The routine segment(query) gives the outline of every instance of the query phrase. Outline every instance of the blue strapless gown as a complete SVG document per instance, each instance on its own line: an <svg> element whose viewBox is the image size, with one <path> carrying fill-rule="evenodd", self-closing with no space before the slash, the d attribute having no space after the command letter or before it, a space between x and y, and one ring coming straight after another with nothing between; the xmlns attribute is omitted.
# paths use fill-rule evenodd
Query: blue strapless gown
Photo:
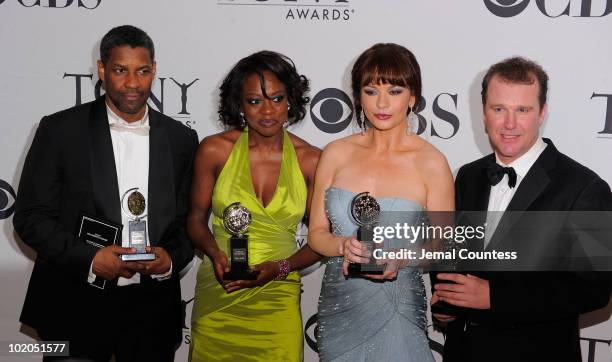
<svg viewBox="0 0 612 362"><path fill-rule="evenodd" d="M434 358L431 352L426 334L427 323L426 310L426 293L420 268L400 268L396 280L381 282L359 277L345 278L342 272L342 257L327 258L318 307L318 315L317 342L321 361L374 361L378 362L395 361L433 362ZM343 189L331 187L326 192L325 202L327 215L331 223L333 233L338 236L356 235L357 226L349 216L350 203L355 193ZM423 211L423 207L415 202L397 198L377 198L382 211ZM402 220L409 223L420 224L420 212L401 214L413 216L414 220Z"/></svg>

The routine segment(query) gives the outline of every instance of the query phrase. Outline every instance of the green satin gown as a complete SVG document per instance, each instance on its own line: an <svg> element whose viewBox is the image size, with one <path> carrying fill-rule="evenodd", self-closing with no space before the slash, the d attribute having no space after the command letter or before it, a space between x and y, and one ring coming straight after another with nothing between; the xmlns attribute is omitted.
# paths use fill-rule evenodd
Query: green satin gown
<svg viewBox="0 0 612 362"><path fill-rule="evenodd" d="M243 289L227 294L215 278L211 261L205 257L198 271L192 319L190 361L301 361L303 357L303 338L300 305L301 282L298 272L291 272L285 281L272 281L263 286ZM225 165L218 177L212 194L213 232L220 249L228 253L230 234L224 229L221 218L224 208L238 200L251 211L253 221L248 231L249 241L249 263L253 265L272 260L284 259L296 252L295 234L297 225L304 216L307 197L307 187L299 165L296 153L288 134L284 130L282 160L277 187L272 199L265 208L257 198L253 187L249 159L248 133L245 129L237 140Z"/></svg>

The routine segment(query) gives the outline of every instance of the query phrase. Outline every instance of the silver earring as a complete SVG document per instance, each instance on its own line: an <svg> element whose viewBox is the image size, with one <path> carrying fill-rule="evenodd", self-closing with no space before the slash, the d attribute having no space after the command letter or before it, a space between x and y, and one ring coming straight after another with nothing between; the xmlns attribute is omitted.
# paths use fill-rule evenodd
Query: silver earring
<svg viewBox="0 0 612 362"><path fill-rule="evenodd" d="M415 112L411 109L410 113L408 115L407 119L407 123L406 134L409 136L415 134L418 129L419 120Z"/></svg>
<svg viewBox="0 0 612 362"><path fill-rule="evenodd" d="M289 126L289 119L287 119L284 123L284 128L288 128ZM289 112L291 108L291 106L292 105L288 104L287 111Z"/></svg>
<svg viewBox="0 0 612 362"><path fill-rule="evenodd" d="M244 116L244 113L242 112L240 112L241 120L241 127L244 128L247 126L247 122Z"/></svg>
<svg viewBox="0 0 612 362"><path fill-rule="evenodd" d="M367 117L366 119L365 111L362 110L362 119L360 127L361 129L361 134L364 135L365 135L366 129L366 123Z"/></svg>

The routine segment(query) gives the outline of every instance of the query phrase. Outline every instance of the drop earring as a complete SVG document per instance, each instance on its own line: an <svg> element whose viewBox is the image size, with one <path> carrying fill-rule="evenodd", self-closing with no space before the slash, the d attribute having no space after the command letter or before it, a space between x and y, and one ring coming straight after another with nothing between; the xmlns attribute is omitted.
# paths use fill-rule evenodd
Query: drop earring
<svg viewBox="0 0 612 362"><path fill-rule="evenodd" d="M240 112L241 119L241 123L240 124L243 129L247 127L247 122L244 116L244 113L242 112Z"/></svg>
<svg viewBox="0 0 612 362"><path fill-rule="evenodd" d="M289 125L289 114L287 119L283 124L283 126L285 129L289 127L290 123ZM287 109L288 114L289 112L291 108L291 106L292 105L288 104Z"/></svg>
<svg viewBox="0 0 612 362"><path fill-rule="evenodd" d="M366 129L366 122L367 118L366 117L365 112L366 111L362 110L362 118L360 126L361 130L361 135L365 135Z"/></svg>
<svg viewBox="0 0 612 362"><path fill-rule="evenodd" d="M412 106L409 115L408 113L407 120L407 125L406 132L407 136L414 135L418 129L418 125L419 121L418 118L415 113L412 109Z"/></svg>

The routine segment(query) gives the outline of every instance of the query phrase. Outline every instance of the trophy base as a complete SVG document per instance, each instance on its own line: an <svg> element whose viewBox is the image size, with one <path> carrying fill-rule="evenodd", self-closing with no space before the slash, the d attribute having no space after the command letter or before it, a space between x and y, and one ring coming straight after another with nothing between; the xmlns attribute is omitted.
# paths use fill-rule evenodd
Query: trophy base
<svg viewBox="0 0 612 362"><path fill-rule="evenodd" d="M461 316L466 313L466 309L463 307L456 306L448 303L444 301L439 301L432 305L431 306L431 310L432 314L440 314L450 316L454 316L456 317Z"/></svg>
<svg viewBox="0 0 612 362"><path fill-rule="evenodd" d="M385 265L371 264L349 263L348 267L349 275L352 276L357 276L366 274L381 275L384 273Z"/></svg>
<svg viewBox="0 0 612 362"><path fill-rule="evenodd" d="M385 265L377 264L375 258L371 257L369 263L350 263L348 267L349 275L352 276L358 276L366 274L377 275L382 275L385 269ZM373 254L376 249L380 249L384 246L381 244L373 242L374 236L372 225L365 225L358 228L356 237L369 252Z"/></svg>
<svg viewBox="0 0 612 362"><path fill-rule="evenodd" d="M156 259L156 255L153 253L136 253L134 254L122 254L121 256L121 260L124 261L151 261Z"/></svg>
<svg viewBox="0 0 612 362"><path fill-rule="evenodd" d="M253 271L246 269L248 270L230 270L230 272L224 274L223 279L226 280L256 280L259 274L259 272L253 272Z"/></svg>

